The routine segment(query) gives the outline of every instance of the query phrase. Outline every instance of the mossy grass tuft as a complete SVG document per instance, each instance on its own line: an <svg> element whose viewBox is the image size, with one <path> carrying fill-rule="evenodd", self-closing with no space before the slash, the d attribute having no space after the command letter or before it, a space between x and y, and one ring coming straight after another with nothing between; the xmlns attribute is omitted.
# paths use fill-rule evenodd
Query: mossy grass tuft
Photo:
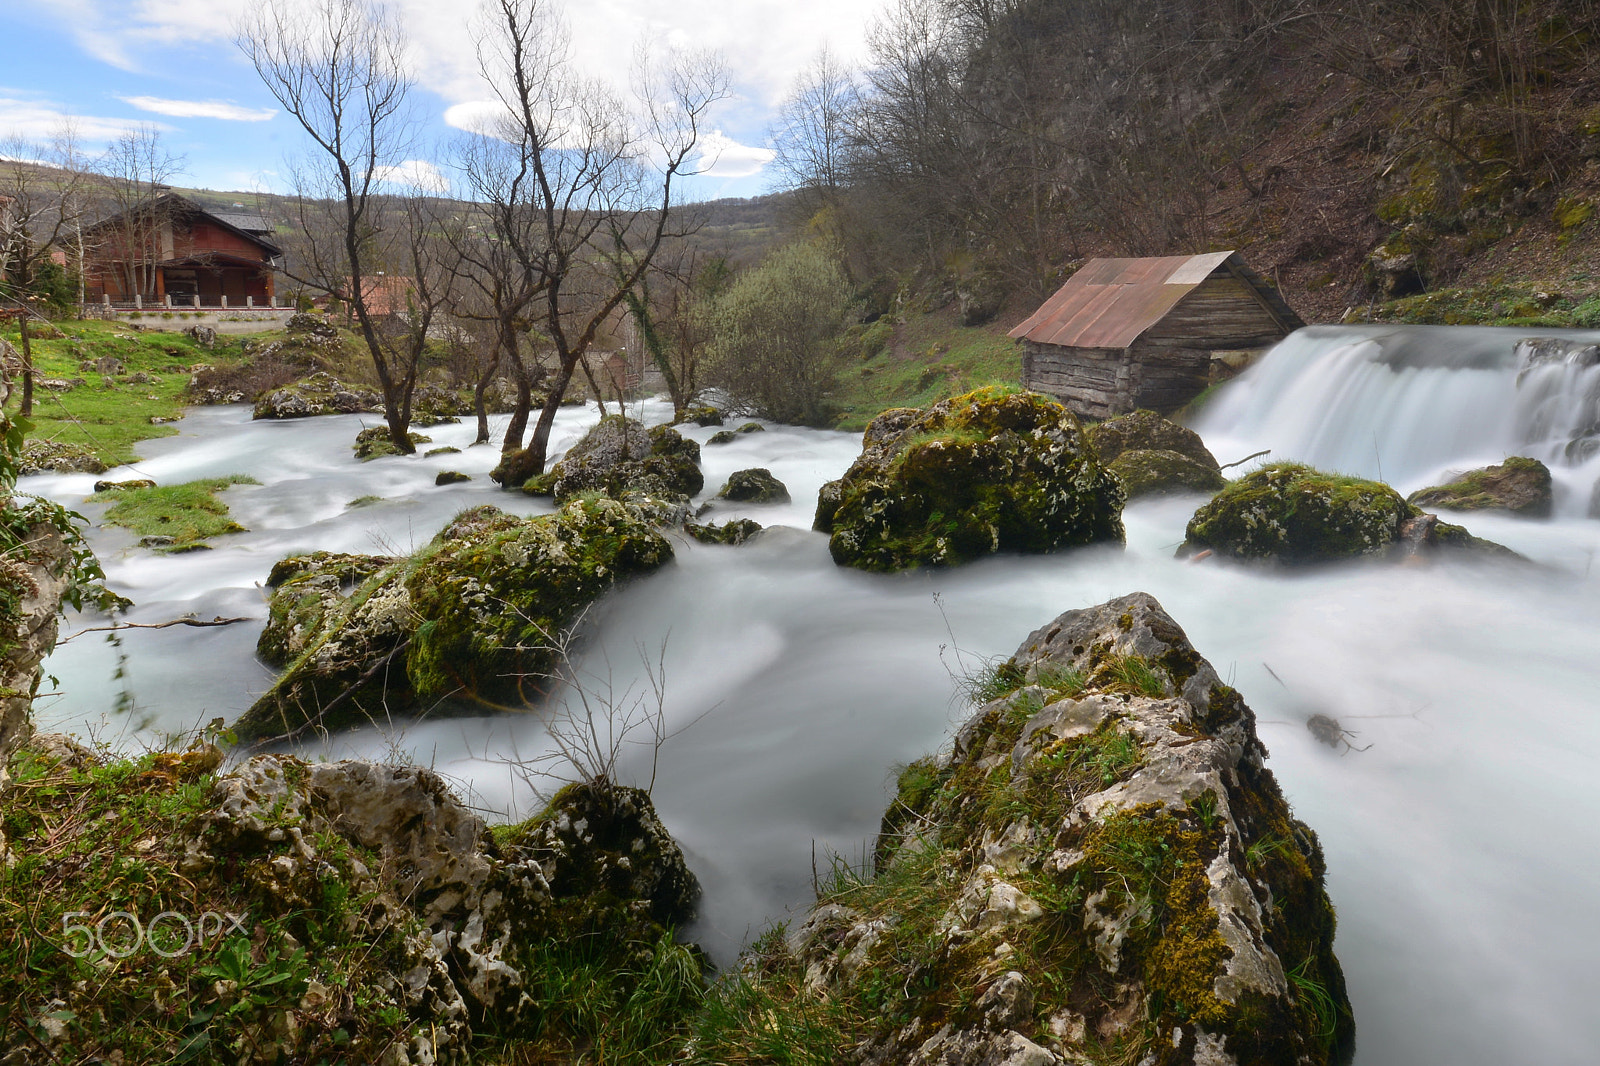
<svg viewBox="0 0 1600 1066"><path fill-rule="evenodd" d="M91 502L111 504L103 517L106 523L125 527L142 536L162 538L161 546L171 549L193 544L207 537L245 531L244 527L232 520L227 506L216 494L231 486L260 484L246 475L230 475L222 478L203 479L176 485L106 490L91 497Z"/></svg>

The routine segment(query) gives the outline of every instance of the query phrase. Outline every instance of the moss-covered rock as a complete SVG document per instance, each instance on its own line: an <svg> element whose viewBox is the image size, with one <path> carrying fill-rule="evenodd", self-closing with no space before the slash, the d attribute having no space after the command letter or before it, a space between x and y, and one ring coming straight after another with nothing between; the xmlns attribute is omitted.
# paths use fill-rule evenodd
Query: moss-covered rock
<svg viewBox="0 0 1600 1066"><path fill-rule="evenodd" d="M539 464L537 455L531 449L519 448L503 452L499 461L489 474L490 478L506 489L520 488L531 478L539 476Z"/></svg>
<svg viewBox="0 0 1600 1066"><path fill-rule="evenodd" d="M0 1018L0 1052L11 1063L99 1059L109 1037L128 1063L181 1061L249 1064L466 1062L511 1041L532 1061L563 1061L560 1051L624 1041L653 1046L680 1037L682 1015L704 985L701 955L674 940L671 925L691 918L699 888L644 792L599 781L565 788L542 814L521 825L492 830L427 769L360 762L311 763L267 754L219 776L222 753L213 746L107 762L65 738L40 737L12 762L34 787L4 812L13 843L0 942L7 958L31 960L10 976L8 1009ZM144 920L142 942L111 966L61 950L62 930L104 903L109 892L119 908ZM626 1003L641 989L654 1000L622 1021L590 1003ZM128 944L128 923L104 925ZM22 921L23 908L50 926Z"/></svg>
<svg viewBox="0 0 1600 1066"><path fill-rule="evenodd" d="M384 456L404 454L393 444L387 425L367 427L359 432L352 446L357 458L364 462ZM415 432L409 432L405 435L414 448L418 445L431 442L432 438Z"/></svg>
<svg viewBox="0 0 1600 1066"><path fill-rule="evenodd" d="M786 937L764 937L742 971L765 1018L743 1017L743 1028L824 1020L815 1061L934 1064L1111 1062L1175 1066L1226 1063L1335 1063L1349 1057L1355 1028L1334 948L1335 916L1324 886L1325 860L1314 831L1294 818L1266 762L1252 713L1151 597L1137 592L1090 609L1067 612L1033 634L980 685L985 700L957 733L949 753L906 766L884 824L873 869L825 882L816 906ZM698 1035L705 1062L741 1044L741 1031L711 1024Z"/></svg>
<svg viewBox="0 0 1600 1066"><path fill-rule="evenodd" d="M234 725L242 737L261 738L285 735L309 726L332 730L443 701L462 707L521 705L541 694L556 663L554 639L617 581L654 570L672 559L671 547L640 508L602 496L575 499L553 514L521 518L485 506L462 512L419 554L384 566L348 590L344 578L313 570L285 582L274 596L274 645L288 664L282 676Z"/></svg>
<svg viewBox="0 0 1600 1066"><path fill-rule="evenodd" d="M1270 559L1289 564L1315 563L1356 557L1387 555L1398 540L1401 525L1414 511L1391 487L1383 483L1325 473L1300 464L1278 463L1263 467L1232 483L1213 500L1199 508L1189 522L1182 552L1190 554L1207 549L1220 556L1244 559Z"/></svg>
<svg viewBox="0 0 1600 1066"><path fill-rule="evenodd" d="M984 389L936 404L924 411L897 409L882 413L864 433L864 451L842 479L823 487L813 528L830 533L830 550L836 562L868 570L889 571L925 564L952 565L997 552L1046 552L1069 546L1124 539L1120 512L1125 497L1119 480L1099 462L1074 416L1059 404L1037 394Z"/></svg>
<svg viewBox="0 0 1600 1066"><path fill-rule="evenodd" d="M1199 462L1187 455L1170 450L1133 449L1123 452L1110 462L1110 469L1120 477L1129 499L1147 495L1161 495L1185 492L1215 492L1223 488L1227 482L1218 469Z"/></svg>
<svg viewBox="0 0 1600 1066"><path fill-rule="evenodd" d="M457 471L441 471L435 477L435 486L443 486L473 481L470 475Z"/></svg>
<svg viewBox="0 0 1600 1066"><path fill-rule="evenodd" d="M602 419L551 468L551 492L559 500L584 492L603 492L613 496L632 491L657 495L690 497L702 491L704 478L699 468L699 445L666 425L647 428L636 421L618 415Z"/></svg>
<svg viewBox="0 0 1600 1066"><path fill-rule="evenodd" d="M1196 433L1151 411L1140 410L1090 427L1087 431L1100 459L1122 478L1129 498L1145 495L1175 492L1215 492L1226 484L1216 460Z"/></svg>
<svg viewBox="0 0 1600 1066"><path fill-rule="evenodd" d="M721 411L709 405L698 405L685 408L673 421L672 425L687 424L691 423L703 427L722 426L724 422L724 417Z"/></svg>
<svg viewBox="0 0 1600 1066"><path fill-rule="evenodd" d="M288 419L327 414L375 411L382 403L382 397L370 389L347 385L325 371L319 371L291 384L268 391L255 401L253 419Z"/></svg>
<svg viewBox="0 0 1600 1066"><path fill-rule="evenodd" d="M1234 482L1196 511L1189 523L1179 556L1208 552L1227 558L1275 561L1287 565L1315 564L1362 557L1394 559L1424 557L1439 548L1473 549L1491 555L1516 556L1507 548L1473 537L1460 527L1441 524L1383 483L1322 472L1300 464L1282 463L1267 465Z"/></svg>
<svg viewBox="0 0 1600 1066"><path fill-rule="evenodd" d="M1510 457L1501 464L1471 471L1444 485L1426 488L1413 493L1406 499L1414 505L1459 510L1503 510L1525 517L1549 517L1552 505L1552 481L1549 469L1540 460L1524 457Z"/></svg>
<svg viewBox="0 0 1600 1066"><path fill-rule="evenodd" d="M758 503L780 503L789 502L791 498L786 486L765 468L752 468L733 472L717 494L717 498L735 502Z"/></svg>
<svg viewBox="0 0 1600 1066"><path fill-rule="evenodd" d="M739 435L735 431L729 430L720 430L709 438L706 443L709 445L723 445L731 443L737 440Z"/></svg>
<svg viewBox="0 0 1600 1066"><path fill-rule="evenodd" d="M1174 452L1188 457L1203 466L1216 469L1218 464L1197 433L1149 410L1139 410L1090 426L1086 431L1101 460L1109 463L1129 450L1153 450Z"/></svg>
<svg viewBox="0 0 1600 1066"><path fill-rule="evenodd" d="M684 529L692 537L701 543L735 545L741 544L762 531L763 527L758 523L749 519L729 520L721 525L710 524L686 523Z"/></svg>

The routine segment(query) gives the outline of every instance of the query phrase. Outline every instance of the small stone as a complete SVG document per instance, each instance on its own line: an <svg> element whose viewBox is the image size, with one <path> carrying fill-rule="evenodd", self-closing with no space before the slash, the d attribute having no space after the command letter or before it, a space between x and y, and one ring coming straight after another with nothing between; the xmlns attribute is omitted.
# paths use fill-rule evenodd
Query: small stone
<svg viewBox="0 0 1600 1066"><path fill-rule="evenodd" d="M441 471L436 476L435 482L436 486L442 486L472 481L472 476L456 471Z"/></svg>

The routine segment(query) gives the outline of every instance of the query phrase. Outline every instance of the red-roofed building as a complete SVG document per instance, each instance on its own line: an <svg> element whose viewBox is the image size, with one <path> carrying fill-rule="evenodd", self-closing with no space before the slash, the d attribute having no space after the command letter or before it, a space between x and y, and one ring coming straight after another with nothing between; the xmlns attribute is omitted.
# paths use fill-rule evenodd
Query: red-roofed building
<svg viewBox="0 0 1600 1066"><path fill-rule="evenodd" d="M111 302L161 304L169 298L174 305L189 305L244 307L248 302L270 307L275 295L274 276L282 261L283 250L270 240L272 224L255 215L211 212L182 197L170 193L159 196L145 207L106 218L85 230L85 289L90 300L108 297Z"/></svg>
<svg viewBox="0 0 1600 1066"><path fill-rule="evenodd" d="M1023 387L1053 395L1080 416L1103 418L1142 408L1171 412L1305 324L1273 288L1231 251L1200 255L1136 259L1095 259L1087 262L1031 316L1008 334L1023 343Z"/></svg>

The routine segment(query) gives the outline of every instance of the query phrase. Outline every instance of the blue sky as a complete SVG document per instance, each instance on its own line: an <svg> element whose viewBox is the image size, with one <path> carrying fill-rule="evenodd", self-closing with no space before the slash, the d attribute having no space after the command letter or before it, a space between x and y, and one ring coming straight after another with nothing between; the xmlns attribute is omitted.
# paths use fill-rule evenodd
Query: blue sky
<svg viewBox="0 0 1600 1066"><path fill-rule="evenodd" d="M184 158L177 184L217 189L286 191L283 162L306 147L299 127L281 111L232 41L235 19L252 5L245 0L0 0L0 140L13 135L46 140L69 115L91 153L132 125L156 125L168 150ZM886 0L812 0L800 5L772 0L593 0L567 6L574 62L587 73L625 87L635 46L715 48L724 58L734 91L712 115L717 159L687 190L694 198L756 195L768 189L766 130L791 83L825 45L847 63L864 59L866 29ZM441 146L456 132L446 117L459 120L485 97L468 25L474 0L392 0L412 42L413 95L424 141ZM309 6L315 0L286 0Z"/></svg>

